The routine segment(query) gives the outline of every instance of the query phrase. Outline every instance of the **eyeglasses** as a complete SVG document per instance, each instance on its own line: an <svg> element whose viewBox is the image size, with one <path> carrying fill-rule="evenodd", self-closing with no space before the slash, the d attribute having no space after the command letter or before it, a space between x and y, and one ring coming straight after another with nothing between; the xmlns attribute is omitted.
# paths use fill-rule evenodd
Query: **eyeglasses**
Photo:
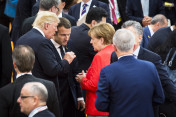
<svg viewBox="0 0 176 117"><path fill-rule="evenodd" d="M58 11L59 11L59 8L56 6L55 6Z"/></svg>
<svg viewBox="0 0 176 117"><path fill-rule="evenodd" d="M20 96L21 99L29 98L30 97L35 97L33 96Z"/></svg>

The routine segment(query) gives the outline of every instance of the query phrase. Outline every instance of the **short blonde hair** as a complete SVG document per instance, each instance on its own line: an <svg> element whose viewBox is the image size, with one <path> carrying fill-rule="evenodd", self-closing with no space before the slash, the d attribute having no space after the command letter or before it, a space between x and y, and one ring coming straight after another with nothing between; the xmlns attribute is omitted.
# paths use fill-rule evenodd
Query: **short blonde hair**
<svg viewBox="0 0 176 117"><path fill-rule="evenodd" d="M93 36L99 39L102 38L104 38L104 43L105 45L112 44L113 34L114 36L115 30L114 28L111 24L107 23L101 23L91 28L88 33L89 36Z"/></svg>
<svg viewBox="0 0 176 117"><path fill-rule="evenodd" d="M41 29L45 28L44 27L44 24L47 23L51 24L55 22L58 23L59 23L59 20L56 14L52 12L46 11L40 11L37 15L37 16L33 24L33 27L37 27Z"/></svg>

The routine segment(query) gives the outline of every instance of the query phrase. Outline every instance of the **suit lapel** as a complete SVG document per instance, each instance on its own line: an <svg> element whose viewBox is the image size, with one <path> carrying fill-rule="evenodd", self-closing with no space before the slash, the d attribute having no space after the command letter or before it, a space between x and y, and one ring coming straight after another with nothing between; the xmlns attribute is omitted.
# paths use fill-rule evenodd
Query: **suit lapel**
<svg viewBox="0 0 176 117"><path fill-rule="evenodd" d="M80 18L80 14L81 2L78 4L78 7L76 7L75 12L76 10L75 15L76 19L79 19Z"/></svg>
<svg viewBox="0 0 176 117"><path fill-rule="evenodd" d="M95 0L92 0L92 2L90 6L89 11L95 4L95 6L99 6L96 4L99 3Z"/></svg>
<svg viewBox="0 0 176 117"><path fill-rule="evenodd" d="M50 39L50 44L52 45L53 49L53 51L58 62L61 60L60 56L54 45L51 41Z"/></svg>

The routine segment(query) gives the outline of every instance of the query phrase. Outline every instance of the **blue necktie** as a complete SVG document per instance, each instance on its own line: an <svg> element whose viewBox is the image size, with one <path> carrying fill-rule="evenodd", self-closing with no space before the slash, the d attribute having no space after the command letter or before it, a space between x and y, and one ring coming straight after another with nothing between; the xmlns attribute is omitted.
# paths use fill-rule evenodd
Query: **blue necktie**
<svg viewBox="0 0 176 117"><path fill-rule="evenodd" d="M86 14L86 8L88 5L87 4L83 4L83 9L81 14L82 16L85 12Z"/></svg>

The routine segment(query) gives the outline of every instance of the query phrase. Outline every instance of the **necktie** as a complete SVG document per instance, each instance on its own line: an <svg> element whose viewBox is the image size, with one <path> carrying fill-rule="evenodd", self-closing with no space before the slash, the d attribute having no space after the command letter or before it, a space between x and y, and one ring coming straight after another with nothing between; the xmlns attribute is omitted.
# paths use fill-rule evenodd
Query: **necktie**
<svg viewBox="0 0 176 117"><path fill-rule="evenodd" d="M112 10L111 13L112 11L112 16L114 24L115 24L119 23L117 22L117 18L115 14L115 7L114 0L111 0L111 2L113 6Z"/></svg>
<svg viewBox="0 0 176 117"><path fill-rule="evenodd" d="M83 9L81 14L82 16L85 12L86 14L86 8L88 5L87 4L83 4Z"/></svg>
<svg viewBox="0 0 176 117"><path fill-rule="evenodd" d="M63 60L65 54L62 46L58 47L60 48L60 52Z"/></svg>

